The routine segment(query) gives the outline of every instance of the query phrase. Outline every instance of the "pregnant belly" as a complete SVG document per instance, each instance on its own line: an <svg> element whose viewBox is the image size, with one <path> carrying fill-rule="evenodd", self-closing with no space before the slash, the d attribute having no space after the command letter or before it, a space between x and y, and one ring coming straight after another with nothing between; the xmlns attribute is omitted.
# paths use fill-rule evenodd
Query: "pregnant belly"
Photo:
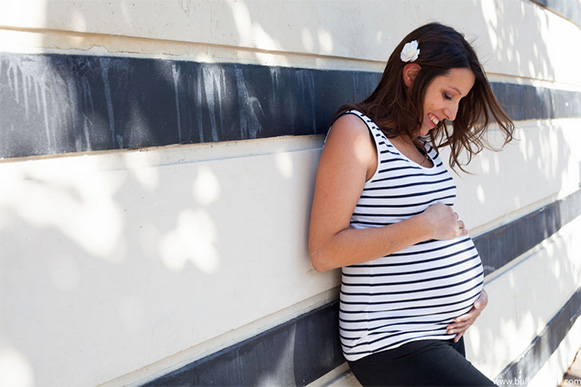
<svg viewBox="0 0 581 387"><path fill-rule="evenodd" d="M417 324L443 324L451 322L454 318L469 311L482 289L483 279L483 270L480 258L472 241L468 236L448 241L431 241L412 246L397 253L362 264L343 268L341 296L341 312L344 320L364 322L371 326L389 326L393 328Z"/></svg>

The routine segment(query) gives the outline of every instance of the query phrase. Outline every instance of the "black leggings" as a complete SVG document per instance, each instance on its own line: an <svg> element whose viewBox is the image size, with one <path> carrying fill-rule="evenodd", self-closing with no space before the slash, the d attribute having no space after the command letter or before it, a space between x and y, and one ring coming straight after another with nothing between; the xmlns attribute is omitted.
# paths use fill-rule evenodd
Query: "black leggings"
<svg viewBox="0 0 581 387"><path fill-rule="evenodd" d="M349 363L352 372L363 386L494 386L493 382L476 369L465 357L464 343L463 338L458 342L437 340L424 340L408 343L394 349L380 352Z"/></svg>

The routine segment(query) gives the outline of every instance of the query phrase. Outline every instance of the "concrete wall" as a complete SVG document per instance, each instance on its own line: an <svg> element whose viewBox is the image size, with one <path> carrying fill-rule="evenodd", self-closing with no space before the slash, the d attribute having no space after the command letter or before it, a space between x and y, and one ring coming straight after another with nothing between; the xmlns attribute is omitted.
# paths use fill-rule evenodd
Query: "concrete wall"
<svg viewBox="0 0 581 387"><path fill-rule="evenodd" d="M499 153L485 151L469 166L473 175L459 175L457 208L477 242L487 268L486 287L491 299L488 308L467 336L469 358L491 378L524 378L532 385L555 385L581 343L579 323L581 264L578 234L581 230L580 168L581 74L576 68L581 56L571 45L581 40L581 28L569 11L525 0L286 1L7 1L0 6L0 189L0 385L176 384L200 376L199 385L219 375L232 384L302 384L351 383L337 353L335 331L323 325L335 312L340 273L314 273L307 256L306 243L309 209L320 146L331 115L341 103L361 98L372 89L392 49L408 31L433 19L454 26L472 40L500 99L517 122L517 140Z"/></svg>

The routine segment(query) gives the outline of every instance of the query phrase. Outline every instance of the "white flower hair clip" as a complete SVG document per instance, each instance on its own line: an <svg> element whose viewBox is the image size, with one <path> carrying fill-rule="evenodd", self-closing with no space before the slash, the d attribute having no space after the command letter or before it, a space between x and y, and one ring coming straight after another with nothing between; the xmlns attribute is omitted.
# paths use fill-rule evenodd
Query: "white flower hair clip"
<svg viewBox="0 0 581 387"><path fill-rule="evenodd" d="M405 44L402 50L400 55L400 59L404 62L414 62L419 57L420 51L417 40L415 40Z"/></svg>

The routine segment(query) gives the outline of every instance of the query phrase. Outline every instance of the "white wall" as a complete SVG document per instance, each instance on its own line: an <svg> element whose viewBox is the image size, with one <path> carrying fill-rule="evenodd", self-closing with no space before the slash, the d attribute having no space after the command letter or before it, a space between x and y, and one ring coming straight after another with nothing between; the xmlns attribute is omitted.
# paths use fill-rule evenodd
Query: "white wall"
<svg viewBox="0 0 581 387"><path fill-rule="evenodd" d="M210 145L199 145L12 162L0 164L0 174L3 184L0 191L2 263L2 323L3 349L23 360L20 367L43 385L88 385L103 382L198 345L196 356L215 350L217 343L235 342L331 299L325 292L336 283L336 273L314 274L305 252L308 209L318 154L318 139L300 138L235 143L215 149ZM233 340L227 337L228 332L254 322ZM216 342L204 346L204 341L227 334Z"/></svg>
<svg viewBox="0 0 581 387"><path fill-rule="evenodd" d="M555 14L526 0L443 0L436 2L421 0L393 0L382 2L371 0L344 1L272 0L214 0L198 1L184 0L168 2L161 0L121 1L95 0L86 1L8 0L0 3L0 25L5 36L0 47L16 52L51 51L68 52L80 50L99 55L106 54L182 57L198 61L248 63L328 68L373 68L381 72L393 47L413 28L430 21L439 21L452 26L465 33L468 39L473 42L488 72L506 76L553 82L578 89L581 84L581 74L577 71L571 45L579 35L579 28Z"/></svg>
<svg viewBox="0 0 581 387"><path fill-rule="evenodd" d="M581 141L581 134L578 129L579 119L555 119L553 120L532 120L516 122L517 127L514 134L515 140L499 152L486 150L474 159L467 169L471 174L463 174L455 176L459 190L456 206L458 213L463 214L467 228L477 235L490 230L570 194L578 190L581 179L581 154L575 145ZM449 153L443 150L442 155L447 159Z"/></svg>
<svg viewBox="0 0 581 387"><path fill-rule="evenodd" d="M339 272L314 273L306 256L306 232L314 178L322 137L311 136L172 147L0 161L0 385L92 385L110 381L114 384L142 381L192 361L335 299ZM211 62L231 62L329 69L382 70L390 51L409 30L435 19L464 31L474 44L493 80L581 92L581 74L575 67L580 54L571 49L571 42L581 41L579 27L525 0L462 0L338 1L83 1L10 1L0 2L0 50L7 52L46 52L167 58ZM575 145L579 143L579 118L518 122L517 141L500 153L485 152L470 166L473 174L459 178L458 210L476 236L578 190L581 156ZM576 236L580 227L578 219L544 244L527 253L507 269L486 280L491 304L468 336L470 358L492 378L519 355L581 282Z"/></svg>

